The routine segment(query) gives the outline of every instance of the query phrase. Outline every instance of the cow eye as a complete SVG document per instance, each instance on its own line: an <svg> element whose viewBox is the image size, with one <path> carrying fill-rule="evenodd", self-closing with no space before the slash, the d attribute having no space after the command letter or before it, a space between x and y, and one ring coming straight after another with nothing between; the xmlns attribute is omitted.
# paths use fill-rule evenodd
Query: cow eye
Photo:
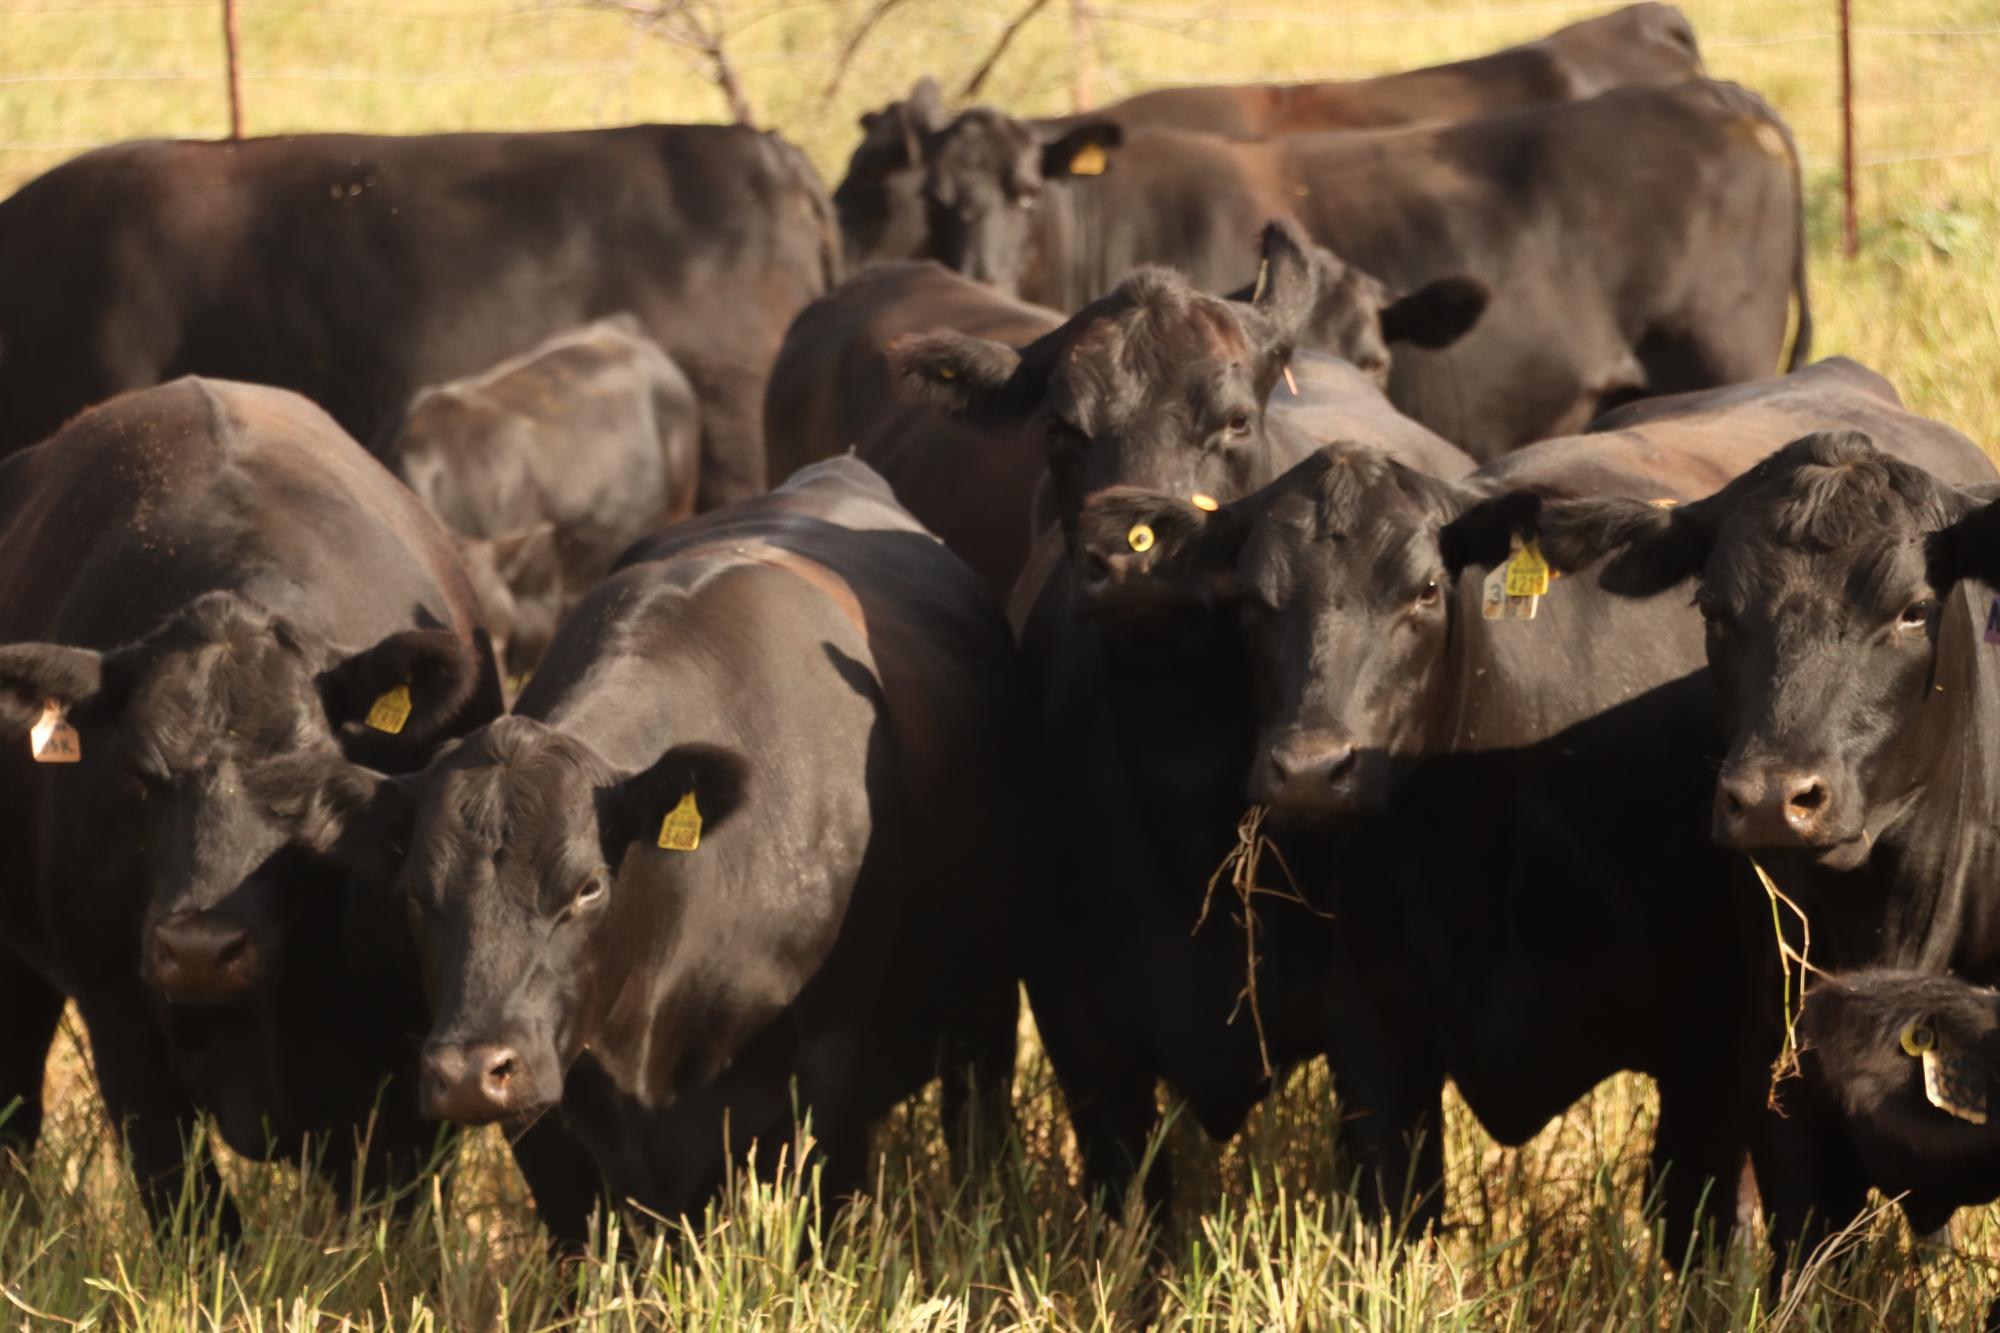
<svg viewBox="0 0 2000 1333"><path fill-rule="evenodd" d="M1919 599L1912 602L1902 611L1898 622L1899 628L1908 630L1921 628L1927 625L1936 603L1929 599Z"/></svg>
<svg viewBox="0 0 2000 1333"><path fill-rule="evenodd" d="M1695 594L1694 603L1704 621L1711 627L1724 628L1728 619L1726 609L1705 588Z"/></svg>
<svg viewBox="0 0 2000 1333"><path fill-rule="evenodd" d="M603 874L591 874L579 884L563 913L564 918L570 918L595 907L605 899L608 891L608 880Z"/></svg>
<svg viewBox="0 0 2000 1333"><path fill-rule="evenodd" d="M1233 435L1242 435L1247 434L1250 428L1250 418L1247 413L1239 412L1229 418L1227 425L1228 432Z"/></svg>
<svg viewBox="0 0 2000 1333"><path fill-rule="evenodd" d="M1416 599L1416 604L1419 608L1428 609L1436 607L1441 601L1441 588L1437 580L1432 580L1425 586Z"/></svg>

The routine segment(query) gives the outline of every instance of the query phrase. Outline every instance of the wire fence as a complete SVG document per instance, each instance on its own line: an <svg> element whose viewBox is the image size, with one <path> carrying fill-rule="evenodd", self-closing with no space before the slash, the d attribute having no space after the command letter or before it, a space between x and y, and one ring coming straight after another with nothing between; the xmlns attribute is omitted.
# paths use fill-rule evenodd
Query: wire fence
<svg viewBox="0 0 2000 1333"><path fill-rule="evenodd" d="M1175 84L1267 78L1288 81L1350 78L1480 53L1607 9L1607 2L1463 4L1424 0L1396 9L1268 0L1255 4L1128 0L967 6L944 0L832 0L658 4L651 0L410 0L240 0L243 116L249 133L328 128L392 131L573 125L727 116L715 84L719 56L753 114L798 139L828 172L837 172L853 139L853 114L901 93L918 74L934 70L952 90L1008 37L981 98L1036 113ZM107 142L162 134L216 137L230 130L221 0L0 0L0 189L9 189L72 153ZM1967 163L1991 172L2000 158L2000 6L1936 0L1854 0L1856 172ZM1824 176L1840 165L1839 21L1836 0L1686 0L1711 72L1758 88L1795 124L1808 173ZM671 10L708 17L716 50L691 41L634 17Z"/></svg>

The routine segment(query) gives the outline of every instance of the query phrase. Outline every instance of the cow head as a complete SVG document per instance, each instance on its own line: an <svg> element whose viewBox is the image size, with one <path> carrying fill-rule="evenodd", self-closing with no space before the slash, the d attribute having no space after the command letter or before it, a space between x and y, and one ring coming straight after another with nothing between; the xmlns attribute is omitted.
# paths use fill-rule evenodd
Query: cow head
<svg viewBox="0 0 2000 1333"><path fill-rule="evenodd" d="M930 256L952 269L993 285L1010 296L1018 294L1028 266L1036 209L1041 205L1044 185L1077 174L1097 174L1107 169L1109 152L1123 143L1122 130L1111 121L1089 121L1071 128L1052 141L1044 141L1032 126L990 108L972 107L927 141L923 193L929 229Z"/></svg>
<svg viewBox="0 0 2000 1333"><path fill-rule="evenodd" d="M936 81L927 76L918 80L907 98L861 116L862 141L853 152L846 174L832 196L842 236L847 272L854 272L867 263L922 258L928 251L928 223L923 194L926 142L945 127L949 119Z"/></svg>
<svg viewBox="0 0 2000 1333"><path fill-rule="evenodd" d="M1809 988L1800 1023L1800 1037L1815 1074L1832 1090L1845 1113L1860 1120L1870 1135L1891 1142L1899 1155L1935 1164L1948 1172L1964 1163L1969 1149L1990 1166L1995 1161L1989 1129L1959 1121L1990 1112L1995 1093L2000 1093L2000 993L1948 976L1888 971L1866 971L1818 978ZM1926 1094L1925 1058L1937 1067L1936 1100Z"/></svg>
<svg viewBox="0 0 2000 1333"><path fill-rule="evenodd" d="M705 842L741 804L749 766L736 752L698 744L675 747L643 771L620 772L584 743L533 719L510 716L447 749L416 783L383 783L376 799L404 805L414 823L401 876L435 1017L424 1055L422 1098L426 1115L476 1124L542 1110L560 1099L565 1072L595 1033L613 997L610 960L637 922L680 912L691 892L690 883L727 852ZM664 848L663 816L686 798L701 816L700 838L687 850Z"/></svg>
<svg viewBox="0 0 2000 1333"><path fill-rule="evenodd" d="M1275 220L1267 224L1259 245L1264 259L1259 281L1231 295L1232 300L1253 301L1269 271L1270 256L1275 246L1308 255L1316 301L1299 343L1348 361L1369 376L1378 388L1387 389L1393 344L1406 343L1435 351L1451 345L1471 331L1489 302L1489 289L1477 279L1461 275L1439 278L1407 294L1398 294L1381 280L1348 263L1324 247L1315 245L1291 221Z"/></svg>
<svg viewBox="0 0 2000 1333"><path fill-rule="evenodd" d="M1245 304L1203 294L1170 270L1143 269L1037 341L1019 349L950 331L903 338L888 348L891 364L928 402L975 424L1009 430L1037 426L1044 436L1055 501L1067 535L1087 493L1118 483L1143 485L1181 495L1241 496L1273 474L1273 444L1265 429L1265 402L1293 350L1313 300L1308 261L1298 250L1278 246L1257 301Z"/></svg>
<svg viewBox="0 0 2000 1333"><path fill-rule="evenodd" d="M108 653L34 642L0 646L0 733L25 734L52 700L79 734L82 756L74 775L51 769L46 781L80 781L95 825L139 856L148 893L139 955L144 978L173 1001L226 1002L256 984L287 907L321 880L337 885L337 868L324 857L357 795L347 776L350 758L391 770L420 766L440 738L478 712L481 663L475 648L450 630L410 630L358 651L334 646L234 594L214 592L197 599L149 636ZM377 713L377 700L406 689L407 710L398 695L388 714ZM400 717L394 733L369 726L371 713L379 723ZM482 721L498 704L487 699Z"/></svg>
<svg viewBox="0 0 2000 1333"><path fill-rule="evenodd" d="M1446 656L1457 604L1451 592L1468 556L1455 524L1477 503L1473 493L1416 472L1373 450L1333 445L1316 453L1253 496L1211 510L1182 496L1120 488L1093 495L1083 509L1075 544L1075 583L1083 603L1099 615L1154 615L1189 608L1233 607L1240 616L1252 671L1259 737L1247 795L1285 818L1377 813L1385 807L1402 770L1396 759L1425 748L1423 729L1450 677Z"/></svg>
<svg viewBox="0 0 2000 1333"><path fill-rule="evenodd" d="M1933 695L1944 596L1960 578L2000 574L2000 546L1981 534L2000 528L1984 497L1951 486L1875 448L1866 435L1840 431L1796 439L1706 500L1669 509L1619 498L1550 502L1539 515L1543 552L1560 568L1578 568L1607 556L1600 583L1611 592L1648 597L1692 580L1707 629L1707 653L1732 739L1715 789L1714 834L1723 845L1750 852L1795 852L1836 870L1865 863L1875 840L1909 813L1935 759L1900 741L1919 732L1920 709Z"/></svg>

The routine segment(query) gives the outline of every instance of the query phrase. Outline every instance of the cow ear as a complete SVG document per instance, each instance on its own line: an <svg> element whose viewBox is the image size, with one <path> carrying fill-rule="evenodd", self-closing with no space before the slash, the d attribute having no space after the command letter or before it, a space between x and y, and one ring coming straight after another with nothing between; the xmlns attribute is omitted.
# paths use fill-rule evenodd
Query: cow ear
<svg viewBox="0 0 2000 1333"><path fill-rule="evenodd" d="M1473 328L1486 308L1491 294L1485 284L1469 276L1457 275L1437 279L1385 306L1379 314L1381 332L1386 343L1406 342L1427 349L1440 349L1455 343Z"/></svg>
<svg viewBox="0 0 2000 1333"><path fill-rule="evenodd" d="M1686 505L1624 498L1544 500L1537 515L1535 529L1543 556L1557 569L1570 573L1605 559L1598 583L1608 591L1626 597L1651 597L1701 573L1713 541L1709 500Z"/></svg>
<svg viewBox="0 0 2000 1333"><path fill-rule="evenodd" d="M939 84L932 75L924 75L916 81L903 105L903 113L910 126L920 135L930 134L942 129L948 123L949 118Z"/></svg>
<svg viewBox="0 0 2000 1333"><path fill-rule="evenodd" d="M1990 484L1958 489L1963 511L1957 519L1931 537L1928 550L1929 577L1935 587L1942 588L1969 577L2000 590L2000 497L1994 494L2000 487Z"/></svg>
<svg viewBox="0 0 2000 1333"><path fill-rule="evenodd" d="M1130 487L1116 487L1091 495L1078 518L1074 544L1074 588L1079 609L1091 614L1139 613L1208 608L1234 597L1237 559L1252 522L1240 504L1220 508L1207 496L1183 498Z"/></svg>
<svg viewBox="0 0 2000 1333"><path fill-rule="evenodd" d="M53 699L71 712L97 698L103 683L105 656L92 650L48 643L18 643L0 646L0 729L26 731L41 717L46 701Z"/></svg>
<svg viewBox="0 0 2000 1333"><path fill-rule="evenodd" d="M293 826L293 840L305 848L334 857L353 872L378 881L395 876L408 850L421 775L388 776L324 751L308 750L274 759L246 770L245 780L258 800Z"/></svg>
<svg viewBox="0 0 2000 1333"><path fill-rule="evenodd" d="M1537 491L1515 490L1460 507L1455 517L1451 517L1440 530L1439 545L1447 570L1455 578L1468 567L1494 568L1508 559L1516 536L1527 538L1538 536L1538 516L1544 499Z"/></svg>
<svg viewBox="0 0 2000 1333"><path fill-rule="evenodd" d="M1013 378L1020 365L1020 352L1009 346L950 331L900 337L884 349L893 374L918 399L951 415L978 424L1004 425L1016 421L1019 415L1012 400Z"/></svg>
<svg viewBox="0 0 2000 1333"><path fill-rule="evenodd" d="M1058 178L1103 175L1110 167L1112 153L1123 145L1123 129L1112 121L1089 121L1074 127L1056 139L1043 145L1041 150L1040 169L1044 181Z"/></svg>
<svg viewBox="0 0 2000 1333"><path fill-rule="evenodd" d="M750 772L749 760L736 750L705 744L684 744L671 748L652 765L599 792L599 816L606 863L616 868L628 846L641 841L668 851L699 851L701 841L731 818L743 804Z"/></svg>
<svg viewBox="0 0 2000 1333"><path fill-rule="evenodd" d="M497 678L481 649L451 630L432 629L402 631L347 657L320 674L317 684L326 715L350 760L387 771L399 772L422 766L437 741L491 720L498 712Z"/></svg>
<svg viewBox="0 0 2000 1333"><path fill-rule="evenodd" d="M1312 317L1318 308L1324 265L1316 256L1314 246L1294 221L1279 218L1266 223L1258 244L1258 269L1250 293L1250 303L1270 324L1272 335L1268 349L1288 357L1312 324ZM1274 381L1279 371L1272 367Z"/></svg>

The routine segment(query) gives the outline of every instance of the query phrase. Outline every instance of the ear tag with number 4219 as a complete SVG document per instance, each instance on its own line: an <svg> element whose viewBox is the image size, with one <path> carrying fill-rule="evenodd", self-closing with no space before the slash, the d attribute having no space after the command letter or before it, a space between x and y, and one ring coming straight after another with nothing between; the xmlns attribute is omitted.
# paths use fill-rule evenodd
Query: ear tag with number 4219
<svg viewBox="0 0 2000 1333"><path fill-rule="evenodd" d="M396 686L376 699L365 720L367 727L391 735L400 734L407 722L414 706L409 686L405 684Z"/></svg>
<svg viewBox="0 0 2000 1333"><path fill-rule="evenodd" d="M657 844L661 849L688 852L698 849L702 827L702 819L697 806L694 790L689 790L663 819Z"/></svg>
<svg viewBox="0 0 2000 1333"><path fill-rule="evenodd" d="M63 703L52 698L44 701L42 714L30 730L31 754L36 763L75 763L81 760L80 735L65 717Z"/></svg>
<svg viewBox="0 0 2000 1333"><path fill-rule="evenodd" d="M1534 619L1541 595L1547 591L1551 571L1533 541L1525 543L1516 535L1510 539L1510 557L1506 562L1492 570L1482 583L1481 613L1484 619Z"/></svg>

